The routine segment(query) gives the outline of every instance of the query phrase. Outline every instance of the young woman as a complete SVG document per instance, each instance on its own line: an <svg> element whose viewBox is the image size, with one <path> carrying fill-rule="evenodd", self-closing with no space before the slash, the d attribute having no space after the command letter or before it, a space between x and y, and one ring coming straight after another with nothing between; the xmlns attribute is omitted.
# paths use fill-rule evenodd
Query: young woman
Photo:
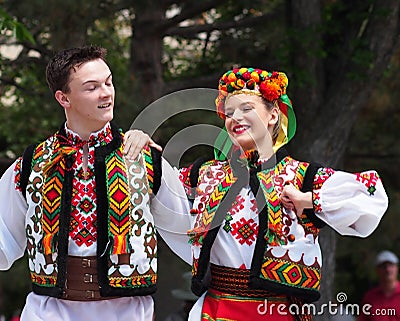
<svg viewBox="0 0 400 321"><path fill-rule="evenodd" d="M183 217L175 213L166 214L165 207L176 200L166 192L170 173L164 171L158 200L154 202L152 212L155 216L155 222L160 233L175 252L192 265L192 289L200 298L192 309L189 320L308 320L312 317L301 306L319 298L322 259L318 238L320 228L327 224L343 235L366 237L376 228L387 207L388 200L378 174L374 171L352 174L294 159L287 154L284 145L293 137L295 130L295 118L291 103L286 94L287 76L280 72L270 72L253 68L240 68L227 71L219 80L219 94L216 102L218 115L224 119L227 133L234 146L227 160L214 160L201 164L196 164L180 170L180 178L193 204L189 214Z"/></svg>

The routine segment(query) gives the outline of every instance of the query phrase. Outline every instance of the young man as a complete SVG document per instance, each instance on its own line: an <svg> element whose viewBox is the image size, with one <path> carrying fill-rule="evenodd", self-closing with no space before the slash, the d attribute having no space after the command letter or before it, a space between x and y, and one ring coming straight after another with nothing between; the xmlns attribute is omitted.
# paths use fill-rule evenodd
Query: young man
<svg viewBox="0 0 400 321"><path fill-rule="evenodd" d="M63 50L56 54L48 64L46 72L48 84L56 99L65 112L66 121L56 133L39 144L28 147L21 158L17 159L3 175L0 182L0 269L5 270L10 268L14 261L23 256L26 249L32 283L32 292L28 296L21 317L21 321L46 320L92 320L98 316L106 320L153 320L153 301L150 295L155 291L157 275L157 243L153 218L150 212L150 198L157 193L161 184L161 154L152 147L137 151L138 157L133 161L125 158L122 132L111 122L113 116L115 93L110 69L105 60L106 49L91 46Z"/></svg>

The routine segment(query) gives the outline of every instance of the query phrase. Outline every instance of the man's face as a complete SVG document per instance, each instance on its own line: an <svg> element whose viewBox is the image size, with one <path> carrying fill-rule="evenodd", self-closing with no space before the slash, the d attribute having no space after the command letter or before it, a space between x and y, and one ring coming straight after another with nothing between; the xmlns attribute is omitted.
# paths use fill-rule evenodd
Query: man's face
<svg viewBox="0 0 400 321"><path fill-rule="evenodd" d="M398 277L398 265L390 262L383 262L383 263L377 266L377 271L378 277L381 282L392 281L396 281Z"/></svg>
<svg viewBox="0 0 400 321"><path fill-rule="evenodd" d="M64 106L67 117L67 123L70 128L75 131L92 132L96 131L102 128L105 124L113 119L113 115L115 91L112 81L112 74L107 64L101 59L90 61L76 67L70 72L69 93L64 93L66 103Z"/></svg>

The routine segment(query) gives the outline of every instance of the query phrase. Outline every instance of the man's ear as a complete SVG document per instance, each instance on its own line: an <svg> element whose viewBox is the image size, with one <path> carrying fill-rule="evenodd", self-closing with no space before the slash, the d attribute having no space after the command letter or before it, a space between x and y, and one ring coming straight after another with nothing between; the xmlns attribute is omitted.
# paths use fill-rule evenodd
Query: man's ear
<svg viewBox="0 0 400 321"><path fill-rule="evenodd" d="M55 98L63 108L68 108L70 107L70 103L69 99L65 93L60 90L59 90L55 92Z"/></svg>

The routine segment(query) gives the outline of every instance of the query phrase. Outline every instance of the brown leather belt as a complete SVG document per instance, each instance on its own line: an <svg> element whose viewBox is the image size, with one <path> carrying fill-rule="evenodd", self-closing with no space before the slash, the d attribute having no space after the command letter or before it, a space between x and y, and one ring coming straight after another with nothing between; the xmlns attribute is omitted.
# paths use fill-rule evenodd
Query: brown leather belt
<svg viewBox="0 0 400 321"><path fill-rule="evenodd" d="M97 261L95 256L84 257L68 256L67 261L66 283L62 298L63 299L75 301L94 301L111 299L116 297L102 297L100 293L97 272Z"/></svg>

